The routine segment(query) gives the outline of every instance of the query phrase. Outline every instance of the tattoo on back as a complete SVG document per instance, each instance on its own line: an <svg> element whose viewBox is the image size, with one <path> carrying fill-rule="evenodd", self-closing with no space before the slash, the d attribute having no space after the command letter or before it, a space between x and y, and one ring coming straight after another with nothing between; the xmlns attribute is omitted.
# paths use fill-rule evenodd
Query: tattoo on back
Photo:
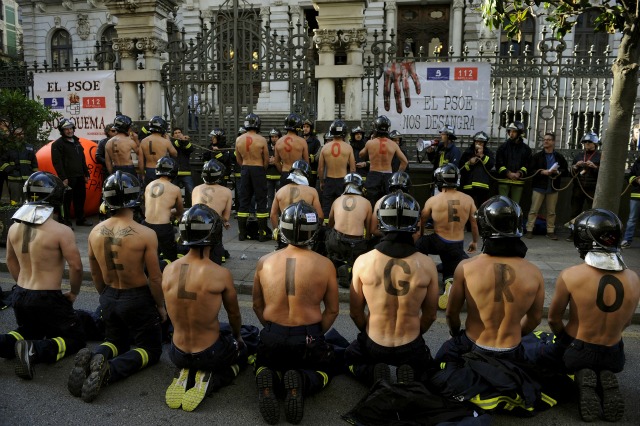
<svg viewBox="0 0 640 426"><path fill-rule="evenodd" d="M178 285L178 298L181 299L197 300L197 293L193 292L186 291L186 284L189 268L189 264L183 264L180 269Z"/></svg>
<svg viewBox="0 0 640 426"><path fill-rule="evenodd" d="M288 295L295 296L295 278L296 258L286 258L285 280L286 294Z"/></svg>
<svg viewBox="0 0 640 426"><path fill-rule="evenodd" d="M513 295L508 287L515 282L516 276L515 270L511 266L504 264L494 263L495 288L494 297L494 302L502 302L504 293L504 300L510 303L514 303L514 299Z"/></svg>
<svg viewBox="0 0 640 426"><path fill-rule="evenodd" d="M403 296L409 293L410 287L410 281L398 280L397 283L400 288L396 288L393 283L391 277L391 271L394 266L399 266L406 275L411 275L411 269L408 263L401 259L390 259L387 263L384 269L384 274L383 278L385 289L387 293L393 296Z"/></svg>
<svg viewBox="0 0 640 426"><path fill-rule="evenodd" d="M300 195L300 189L294 186L290 188L289 196L290 194L290 204L294 204Z"/></svg>
<svg viewBox="0 0 640 426"><path fill-rule="evenodd" d="M459 215L458 214L458 210L455 206L461 205L459 200L448 200L448 222L460 222L461 220Z"/></svg>
<svg viewBox="0 0 640 426"><path fill-rule="evenodd" d="M596 304L599 309L606 313L616 312L622 305L624 298L624 288L622 282L614 276L610 275L605 275L600 278L597 295ZM607 305L604 299L604 294L605 288L610 284L615 292L615 300L611 305Z"/></svg>
<svg viewBox="0 0 640 426"><path fill-rule="evenodd" d="M23 231L22 249L21 252L24 253L29 253L29 245L34 239L37 232L37 230L31 226L25 224Z"/></svg>
<svg viewBox="0 0 640 426"><path fill-rule="evenodd" d="M357 205L357 201L356 197L347 197L343 198L342 206L345 211L353 211Z"/></svg>
<svg viewBox="0 0 640 426"><path fill-rule="evenodd" d="M159 182L154 182L151 187L151 197L153 198L157 198L163 195L164 191L164 184L163 184Z"/></svg>
<svg viewBox="0 0 640 426"><path fill-rule="evenodd" d="M113 250L113 246L121 246L123 238L137 234L137 232L130 226L118 230L116 229L110 229L103 225L99 230L99 234L103 236L105 262L108 270L124 270L124 265L115 262L118 258L118 252Z"/></svg>
<svg viewBox="0 0 640 426"><path fill-rule="evenodd" d="M208 186L202 189L202 191L201 196L202 200L205 204L209 205L213 202L214 198L215 189Z"/></svg>

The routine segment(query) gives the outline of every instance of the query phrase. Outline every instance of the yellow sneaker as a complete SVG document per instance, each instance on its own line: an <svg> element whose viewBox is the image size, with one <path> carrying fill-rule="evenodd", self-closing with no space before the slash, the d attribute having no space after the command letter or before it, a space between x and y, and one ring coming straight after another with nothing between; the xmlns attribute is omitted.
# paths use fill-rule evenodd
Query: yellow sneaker
<svg viewBox="0 0 640 426"><path fill-rule="evenodd" d="M205 397L212 375L211 371L199 371L196 373L194 386L185 393L182 402L182 410L190 412L195 410Z"/></svg>
<svg viewBox="0 0 640 426"><path fill-rule="evenodd" d="M438 303L438 307L443 310L446 310L448 303L450 291L453 283L453 280L454 279L450 278L445 281L445 289L443 294L439 296Z"/></svg>
<svg viewBox="0 0 640 426"><path fill-rule="evenodd" d="M182 404L186 389L189 373L189 369L176 370L176 374L172 382L167 389L165 396L165 400L169 408L175 409L179 408Z"/></svg>

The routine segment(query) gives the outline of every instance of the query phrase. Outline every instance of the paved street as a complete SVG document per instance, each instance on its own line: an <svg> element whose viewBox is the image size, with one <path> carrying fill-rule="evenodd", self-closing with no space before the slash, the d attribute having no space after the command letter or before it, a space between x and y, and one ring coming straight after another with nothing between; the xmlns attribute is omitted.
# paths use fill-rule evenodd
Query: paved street
<svg viewBox="0 0 640 426"><path fill-rule="evenodd" d="M129 424L164 425L200 424L255 425L264 424L258 410L256 389L251 370L244 370L233 384L206 400L192 413L169 409L164 402L164 391L171 381L173 368L165 351L159 364L115 385L104 388L95 403L87 404L71 396L66 389L66 380L73 364L72 356L52 365L36 365L36 378L30 382L20 379L13 373L13 361L0 360L0 425L120 425ZM333 425L346 424L339 418L356 404L367 389L348 376L337 376L325 391L306 400L303 425ZM627 370L619 377L626 404L626 412L621 424L632 425L640 418L640 407L636 402L640 387L640 371L636 368L640 363L640 326L633 325L624 333L627 358ZM529 419L519 419L506 415L494 415L496 425L509 425L517 422L521 425L567 425L579 423L576 403L567 403ZM425 337L432 349L436 349L449 336L441 314L437 321ZM356 337L356 329L348 315L348 305L343 303L335 326L349 341ZM98 294L91 287L84 287L76 303L76 308L93 309L98 301ZM259 325L251 308L251 298L241 294L240 303L244 323ZM15 324L11 310L0 311L0 331L10 330ZM7 273L1 273L0 282L4 288L11 281ZM283 412L280 424L286 424Z"/></svg>
<svg viewBox="0 0 640 426"><path fill-rule="evenodd" d="M107 425L136 423L154 425L169 424L173 425L211 422L215 424L246 425L264 424L257 408L256 388L250 371L242 372L234 384L208 399L193 413L171 410L164 404L164 391L171 381L173 367L165 352L159 364L121 383L105 388L94 404L86 404L70 395L66 389L66 380L73 363L72 357L52 365L37 365L36 378L30 383L15 377L12 362L0 359L0 425L86 424ZM231 270L238 290L244 323L259 325L252 310L250 296L256 259L274 249L274 243L239 242L236 237L236 221L232 220L232 230L225 231L224 242L231 255L225 266ZM307 400L303 424L314 425L344 424L340 417L356 404L367 389L349 377L338 376L325 391ZM553 294L555 279L559 271L580 261L572 243L563 240L551 241L541 235L531 240L524 240L529 249L527 257L542 270L546 288L545 307ZM626 414L621 424L637 424L640 417L640 406L635 401L640 389L640 371L636 368L640 363L640 325L633 325L624 333L628 367L619 379L626 402ZM509 425L517 422L523 425L537 425L542 424L565 425L580 423L576 403L567 403L530 419L518 419L505 415L494 416L496 425ZM90 228L76 228L76 238L83 260L86 278L75 307L90 310L96 309L98 297L90 281L86 241ZM425 337L434 352L448 336L443 313L439 312L438 320ZM348 315L348 304L341 303L341 311L335 326L349 341L356 337L356 329ZM640 272L640 251L637 245L623 252L627 265ZM12 310L0 311L0 332L10 331L15 325ZM7 291L13 283L9 275L4 272L0 274L0 286ZM0 268L4 268L5 248L0 246ZM341 288L341 301L348 302L348 291ZM281 423L286 423L282 414Z"/></svg>

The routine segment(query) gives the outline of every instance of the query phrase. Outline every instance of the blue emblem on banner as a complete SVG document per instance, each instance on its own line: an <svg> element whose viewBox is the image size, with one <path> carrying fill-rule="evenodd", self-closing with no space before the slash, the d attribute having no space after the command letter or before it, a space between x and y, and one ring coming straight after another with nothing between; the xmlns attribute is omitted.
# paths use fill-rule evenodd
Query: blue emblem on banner
<svg viewBox="0 0 640 426"><path fill-rule="evenodd" d="M43 98L44 104L44 106L48 107L52 109L64 109L64 97L56 97L52 98Z"/></svg>
<svg viewBox="0 0 640 426"><path fill-rule="evenodd" d="M444 68L427 68L427 80L449 80L450 73L450 69L448 67Z"/></svg>

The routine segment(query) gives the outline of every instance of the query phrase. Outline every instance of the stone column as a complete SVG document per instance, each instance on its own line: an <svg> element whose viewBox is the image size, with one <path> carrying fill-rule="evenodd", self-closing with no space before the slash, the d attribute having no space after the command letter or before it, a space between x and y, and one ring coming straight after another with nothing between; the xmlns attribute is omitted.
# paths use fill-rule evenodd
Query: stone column
<svg viewBox="0 0 640 426"><path fill-rule="evenodd" d="M117 30L119 38L114 41L113 48L120 54L122 70L116 73L116 80L120 85L122 96L121 111L135 120L140 119L141 112L138 85L143 84L145 88L145 102L142 114L146 120L155 115L161 115L163 104L162 99L160 53L166 48L166 20L180 3L176 0L127 0L125 1L109 1L104 3L109 13L118 18ZM141 52L144 56L144 69L137 69L136 60Z"/></svg>
<svg viewBox="0 0 640 426"><path fill-rule="evenodd" d="M137 88L135 83L124 81L117 77L117 80L120 85L121 101L121 113L130 117L134 120L139 119L139 100ZM135 50L135 44L131 38L117 38L113 40L113 50L120 55L121 69L117 74L126 73L130 71L135 71L136 67L137 52Z"/></svg>
<svg viewBox="0 0 640 426"><path fill-rule="evenodd" d="M464 29L463 28L463 22L464 0L454 0L452 5L453 11L452 30L452 40L451 45L453 48L453 56L460 56L462 53L462 37Z"/></svg>
<svg viewBox="0 0 640 426"><path fill-rule="evenodd" d="M392 30L397 34L397 5L396 1L384 1L385 15L385 22L388 33L390 34Z"/></svg>
<svg viewBox="0 0 640 426"><path fill-rule="evenodd" d="M268 84L267 92L262 93L265 87L263 82L257 105L257 110L286 114L290 113L290 107L289 84L285 81L273 81ZM278 36L287 35L290 21L289 12L289 5L285 2L281 0L275 0L270 3L270 6L261 8L261 16L263 19L263 25L267 20L270 24L269 36L276 32ZM276 64L272 63L265 63L266 69L273 69ZM265 58L265 61L273 61L274 58ZM276 43L275 38L270 41Z"/></svg>
<svg viewBox="0 0 640 426"><path fill-rule="evenodd" d="M314 31L314 41L319 51L319 64L316 68L316 77L318 80L318 121L333 121L335 114L335 86L331 71L334 66L335 58L335 47L338 42L338 31L330 29L318 29Z"/></svg>
<svg viewBox="0 0 640 426"><path fill-rule="evenodd" d="M160 82L161 81L159 73L162 67L160 60L160 54L166 50L167 41L161 39L149 37L144 37L136 43L136 50L143 52L145 60L146 75L144 105L145 117L147 120L156 115L162 115L162 88Z"/></svg>
<svg viewBox="0 0 640 426"><path fill-rule="evenodd" d="M269 22L270 8L267 6L263 6L260 10L261 25L264 29ZM269 81L263 81L261 84L261 92L260 97L267 96L270 90L270 85ZM266 68L269 64L266 63L266 59L263 59L263 63L262 66ZM265 58L264 52L261 53L261 58Z"/></svg>
<svg viewBox="0 0 640 426"><path fill-rule="evenodd" d="M345 120L361 120L362 114L362 81L361 77L364 71L362 63L362 46L366 40L367 31L363 28L344 31L341 36L341 42L346 45L347 57L346 83L345 96Z"/></svg>

